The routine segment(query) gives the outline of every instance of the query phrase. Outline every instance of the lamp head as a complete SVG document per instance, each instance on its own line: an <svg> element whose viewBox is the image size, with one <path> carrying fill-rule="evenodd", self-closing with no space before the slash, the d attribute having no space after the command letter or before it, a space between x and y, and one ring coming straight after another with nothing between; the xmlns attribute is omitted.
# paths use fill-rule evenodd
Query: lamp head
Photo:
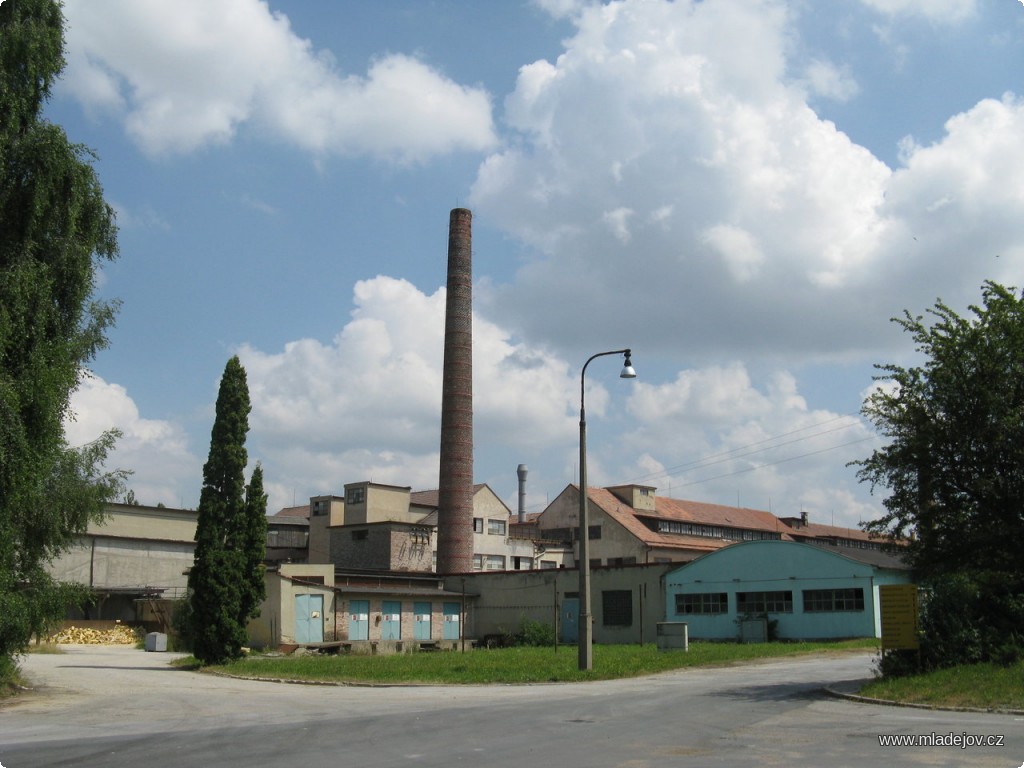
<svg viewBox="0 0 1024 768"><path fill-rule="evenodd" d="M631 363L631 350L627 350L625 353L624 367L620 373L620 378L627 379L637 378L637 375Z"/></svg>

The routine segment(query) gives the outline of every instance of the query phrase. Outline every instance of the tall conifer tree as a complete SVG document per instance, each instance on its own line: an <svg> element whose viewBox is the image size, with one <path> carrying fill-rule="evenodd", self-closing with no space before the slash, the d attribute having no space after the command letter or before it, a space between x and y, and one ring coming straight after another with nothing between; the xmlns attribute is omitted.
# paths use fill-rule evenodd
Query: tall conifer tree
<svg viewBox="0 0 1024 768"><path fill-rule="evenodd" d="M251 618L259 615L259 607L265 596L264 565L267 528L266 511L267 497L264 491L262 466L258 464L253 471L250 482L246 490L245 518L243 522L243 537L240 548L244 555L243 590L240 608L240 621L244 624Z"/></svg>
<svg viewBox="0 0 1024 768"><path fill-rule="evenodd" d="M246 578L247 557L242 547L246 539L247 502L244 475L247 458L245 443L251 407L245 371L236 355L228 361L220 383L208 460L203 469L204 483L200 495L194 564L189 576L189 630L194 655L205 663L220 663L239 656L246 639L244 617L251 602L249 582Z"/></svg>

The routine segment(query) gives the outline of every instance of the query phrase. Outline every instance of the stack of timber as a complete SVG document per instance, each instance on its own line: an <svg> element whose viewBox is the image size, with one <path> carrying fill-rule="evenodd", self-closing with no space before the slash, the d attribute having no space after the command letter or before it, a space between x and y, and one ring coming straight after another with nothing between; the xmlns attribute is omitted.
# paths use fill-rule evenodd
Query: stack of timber
<svg viewBox="0 0 1024 768"><path fill-rule="evenodd" d="M49 642L60 644L113 645L134 645L144 638L143 630L119 624L111 628L103 629L69 626L49 638Z"/></svg>

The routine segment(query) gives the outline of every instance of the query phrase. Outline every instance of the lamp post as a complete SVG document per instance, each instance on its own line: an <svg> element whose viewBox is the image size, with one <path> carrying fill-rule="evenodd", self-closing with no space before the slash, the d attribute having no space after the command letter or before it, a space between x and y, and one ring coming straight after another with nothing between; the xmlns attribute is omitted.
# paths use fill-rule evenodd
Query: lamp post
<svg viewBox="0 0 1024 768"><path fill-rule="evenodd" d="M579 570L579 597L580 603L579 626L578 667L581 671L593 669L593 631L591 615L588 506L585 400L585 375L587 367L594 359L604 356L620 354L624 355L624 365L619 378L636 378L636 373L632 366L630 349L622 349L595 354L588 359L584 365L581 374L580 443L580 491L578 531Z"/></svg>

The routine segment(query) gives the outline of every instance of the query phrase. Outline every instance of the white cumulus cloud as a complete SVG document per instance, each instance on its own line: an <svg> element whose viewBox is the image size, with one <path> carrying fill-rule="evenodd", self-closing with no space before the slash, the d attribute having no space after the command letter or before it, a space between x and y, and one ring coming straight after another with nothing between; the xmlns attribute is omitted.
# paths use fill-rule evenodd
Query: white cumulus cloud
<svg viewBox="0 0 1024 768"><path fill-rule="evenodd" d="M577 29L557 58L522 66L515 91L505 100L505 120L520 139L493 153L479 167L470 202L480 213L533 248L514 280L494 292L488 313L514 332L566 348L583 346L590 338L627 338L661 354L698 356L700 360L784 355L793 362L849 360L895 347L899 336L887 319L908 308L929 307L939 295L957 307L969 302L986 278L1020 275L1019 245L1024 236L1018 178L1024 154L1020 99L1012 95L984 101L948 122L945 135L927 148L905 141L902 166L891 168L812 109L807 100L814 95L846 100L856 95L856 81L843 62L824 63L803 50L788 3L626 1L581 5L573 17ZM970 4L947 4L949 14Z"/></svg>
<svg viewBox="0 0 1024 768"><path fill-rule="evenodd" d="M190 452L184 429L174 421L144 418L124 387L95 376L87 376L71 396L71 416L65 425L65 434L70 446L80 446L96 440L104 431L117 428L122 434L107 462L109 469L117 468L132 471L126 483L141 504L154 505L161 503L171 507L195 505L202 482L201 461Z"/></svg>
<svg viewBox="0 0 1024 768"><path fill-rule="evenodd" d="M188 153L206 145L227 143L247 123L311 152L377 156L400 162L417 162L450 151L485 149L496 143L489 95L481 89L457 84L423 62L403 54L387 54L371 62L365 75L340 72L332 57L295 33L287 17L257 0L184 0L172 3L149 0L67 0L67 64L63 85L92 112L118 114L131 138L149 154Z"/></svg>

